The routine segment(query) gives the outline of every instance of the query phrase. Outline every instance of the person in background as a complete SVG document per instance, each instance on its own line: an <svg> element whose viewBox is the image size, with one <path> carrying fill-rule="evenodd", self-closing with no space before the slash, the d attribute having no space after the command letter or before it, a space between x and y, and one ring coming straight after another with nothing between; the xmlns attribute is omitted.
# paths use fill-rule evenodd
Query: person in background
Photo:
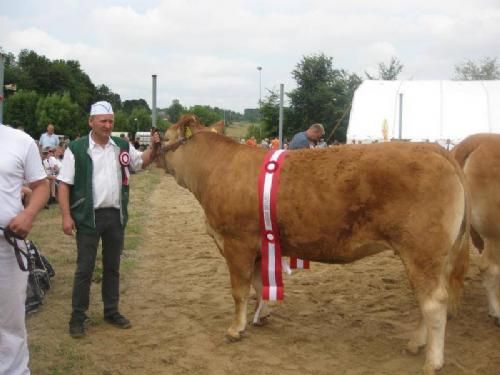
<svg viewBox="0 0 500 375"><path fill-rule="evenodd" d="M55 150L54 155L55 159L62 163L63 157L64 157L65 147L63 146L58 146Z"/></svg>
<svg viewBox="0 0 500 375"><path fill-rule="evenodd" d="M58 137L54 132L55 129L53 124L49 123L47 127L47 131L41 135L39 142L39 145L42 150L47 147L57 147L59 144L59 139Z"/></svg>
<svg viewBox="0 0 500 375"><path fill-rule="evenodd" d="M46 204L49 194L47 176L43 168L38 148L32 138L25 133L0 124L0 147L2 154L0 161L0 227L9 229L20 238L26 237L31 230L35 219L38 213ZM28 273L21 270L16 258L14 248L5 240L3 230L0 230L0 374L20 374L25 375L31 373L28 367L29 355L25 322L25 307ZM24 208L22 202L23 183L26 183L30 190L24 189L24 194L31 192Z"/></svg>
<svg viewBox="0 0 500 375"><path fill-rule="evenodd" d="M280 142L278 138L276 137L275 137L271 140L271 144L270 148L274 150L280 149L279 148Z"/></svg>
<svg viewBox="0 0 500 375"><path fill-rule="evenodd" d="M102 259L103 263L102 296L104 307L104 320L113 326L124 329L132 327L130 321L119 312L119 304L120 259L123 247L124 233L128 218L127 211L129 192L129 168L136 169L144 168L153 161L158 154L161 146L159 132L152 134L152 146L143 153L139 152L124 139L111 136L114 123L114 116L111 104L102 100L91 106L89 121L90 134L70 143L66 151L58 178L60 182L59 191L59 204L61 212L63 233L71 235L76 231L77 255L72 297L72 311L69 323L69 333L72 338L85 337L85 322L88 318L86 312L89 306L90 287L96 259L98 244L102 240Z"/></svg>
<svg viewBox="0 0 500 375"><path fill-rule="evenodd" d="M264 138L261 142L261 148L265 149L269 149L270 147L269 139L268 138Z"/></svg>
<svg viewBox="0 0 500 375"><path fill-rule="evenodd" d="M317 148L326 148L328 146L325 140L323 139L325 138L321 138L317 145Z"/></svg>
<svg viewBox="0 0 500 375"><path fill-rule="evenodd" d="M49 182L50 195L48 205L55 203L57 202L56 193L56 188L57 190L56 183L57 183L56 179L59 172L61 166L61 162L56 159L54 156L55 147L54 149L47 147L43 149L41 154L42 158L42 163L47 175ZM45 207L48 208L48 206Z"/></svg>
<svg viewBox="0 0 500 375"><path fill-rule="evenodd" d="M298 149L310 148L314 148L317 144L319 140L323 137L325 132L323 125L319 123L315 123L310 126L306 131L300 132L294 135L294 136L289 144L288 148L291 150Z"/></svg>
<svg viewBox="0 0 500 375"><path fill-rule="evenodd" d="M257 144L255 136L251 136L246 142L247 145L255 147L257 146Z"/></svg>

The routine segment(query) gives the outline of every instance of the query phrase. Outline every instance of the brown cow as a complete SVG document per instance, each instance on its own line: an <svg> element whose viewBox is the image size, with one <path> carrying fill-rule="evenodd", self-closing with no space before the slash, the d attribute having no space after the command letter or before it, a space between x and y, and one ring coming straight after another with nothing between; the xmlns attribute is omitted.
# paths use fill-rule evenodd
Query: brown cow
<svg viewBox="0 0 500 375"><path fill-rule="evenodd" d="M463 177L460 168L447 152L432 144L385 143L383 144L343 146L330 149L289 151L282 168L277 202L278 222L282 240L282 254L325 263L347 263L386 250L393 250L403 261L410 282L415 291L422 315L420 325L407 346L414 353L427 344L424 371L429 374L442 367L448 301L452 307L459 297L468 261L468 218ZM266 151L239 144L226 137L204 130L195 116L183 116L182 121L166 130L162 161L163 167L176 178L177 182L191 191L204 209L208 231L213 237L229 268L235 311L234 319L227 332L228 338L239 339L247 321L247 300L252 282L260 297L260 236L257 181L260 167Z"/></svg>
<svg viewBox="0 0 500 375"><path fill-rule="evenodd" d="M224 120L221 120L209 126L209 130L215 132L219 134L224 134L225 132L225 124Z"/></svg>
<svg viewBox="0 0 500 375"><path fill-rule="evenodd" d="M452 153L463 169L471 197L471 232L474 245L481 251L485 249L481 256L481 268L483 272L483 283L486 289L489 305L489 314L496 320L496 325L500 326L500 134L477 134L468 137L453 149Z"/></svg>

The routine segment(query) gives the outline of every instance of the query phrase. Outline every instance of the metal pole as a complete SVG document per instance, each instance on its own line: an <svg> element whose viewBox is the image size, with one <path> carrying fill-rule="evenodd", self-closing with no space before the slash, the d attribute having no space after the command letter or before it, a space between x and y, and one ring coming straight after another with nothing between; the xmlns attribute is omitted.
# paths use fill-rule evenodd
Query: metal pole
<svg viewBox="0 0 500 375"><path fill-rule="evenodd" d="M259 72L259 118L258 116L259 122L259 135L261 139L262 137L262 132L261 113L261 104L262 100L261 93L261 75L262 67L258 65L257 69Z"/></svg>
<svg viewBox="0 0 500 375"><path fill-rule="evenodd" d="M3 123L3 111L4 91L4 64L5 58L4 60L4 55L0 53L0 123Z"/></svg>
<svg viewBox="0 0 500 375"><path fill-rule="evenodd" d="M157 75L152 75L152 127L156 128L157 124L157 106L156 101L157 95L156 97L157 91Z"/></svg>
<svg viewBox="0 0 500 375"><path fill-rule="evenodd" d="M283 108L284 104L284 84L280 84L280 96L279 117L279 143L280 141L279 148L283 150L283 122L284 112Z"/></svg>
<svg viewBox="0 0 500 375"><path fill-rule="evenodd" d="M259 109L261 106L262 97L261 94L261 75L262 67L260 66L258 66L257 69L259 72Z"/></svg>
<svg viewBox="0 0 500 375"><path fill-rule="evenodd" d="M401 92L399 95L399 139L402 139L403 123L403 95Z"/></svg>

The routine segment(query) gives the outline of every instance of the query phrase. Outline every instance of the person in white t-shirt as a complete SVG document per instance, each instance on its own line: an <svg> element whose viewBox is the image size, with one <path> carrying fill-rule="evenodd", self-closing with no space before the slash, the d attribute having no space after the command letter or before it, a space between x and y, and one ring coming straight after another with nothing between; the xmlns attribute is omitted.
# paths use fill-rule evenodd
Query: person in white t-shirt
<svg viewBox="0 0 500 375"><path fill-rule="evenodd" d="M18 237L25 237L31 231L36 214L44 207L48 199L49 191L47 176L42 165L38 149L33 139L24 132L0 124L0 147L2 154L0 161L0 228L10 228ZM28 362L29 358L25 322L25 303L28 273L21 271L16 259L14 249L5 239L2 231L0 231L0 374L19 375L29 374ZM22 206L21 195L24 183L27 183L32 192L26 206Z"/></svg>

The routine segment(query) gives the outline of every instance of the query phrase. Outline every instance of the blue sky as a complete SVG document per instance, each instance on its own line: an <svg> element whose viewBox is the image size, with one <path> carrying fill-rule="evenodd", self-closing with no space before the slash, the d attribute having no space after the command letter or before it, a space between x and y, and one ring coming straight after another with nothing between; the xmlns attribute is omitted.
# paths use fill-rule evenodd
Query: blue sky
<svg viewBox="0 0 500 375"><path fill-rule="evenodd" d="M296 0L140 0L120 1L116 0L86 1L69 0L21 1L0 0L0 44L5 50L16 54L23 48L31 49L52 59L77 59L95 84L105 84L126 99L144 98L151 104L151 74L158 74L158 106L165 107L178 98L183 105L204 104L241 111L247 107L256 107L259 96L259 73L256 66L262 66L262 95L266 96L266 89L276 89L284 82L286 91L294 88L291 72L303 56L321 52L333 57L335 66L364 76L365 71L375 73L378 62L388 62L392 56L398 57L405 66L401 79L449 79L453 77L455 65L468 59L477 60L487 57L500 57L500 0L405 0L300 1Z"/></svg>

